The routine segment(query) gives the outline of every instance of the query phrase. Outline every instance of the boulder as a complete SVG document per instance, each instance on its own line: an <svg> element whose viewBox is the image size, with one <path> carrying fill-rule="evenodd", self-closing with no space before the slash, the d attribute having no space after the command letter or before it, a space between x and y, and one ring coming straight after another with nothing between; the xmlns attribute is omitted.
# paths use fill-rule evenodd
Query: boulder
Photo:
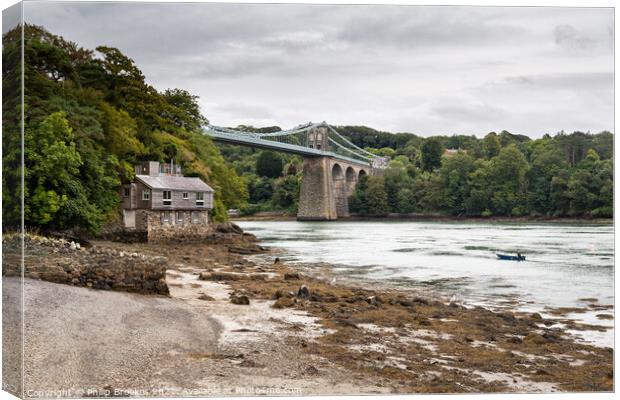
<svg viewBox="0 0 620 400"><path fill-rule="evenodd" d="M279 309L292 307L295 303L294 299L287 297L281 297L271 306L274 308Z"/></svg>
<svg viewBox="0 0 620 400"><path fill-rule="evenodd" d="M379 298L376 296L370 296L366 298L366 301L369 305L374 306L379 306L381 302Z"/></svg>
<svg viewBox="0 0 620 400"><path fill-rule="evenodd" d="M543 336L537 333L533 332L530 333L524 337L523 342L530 344L541 345L546 343L547 341Z"/></svg>
<svg viewBox="0 0 620 400"><path fill-rule="evenodd" d="M301 285L297 293L297 297L302 298L309 298L310 296L310 292L309 288L305 285Z"/></svg>
<svg viewBox="0 0 620 400"><path fill-rule="evenodd" d="M235 293L232 293L230 297L230 302L234 304L241 305L249 305L250 301L247 295Z"/></svg>

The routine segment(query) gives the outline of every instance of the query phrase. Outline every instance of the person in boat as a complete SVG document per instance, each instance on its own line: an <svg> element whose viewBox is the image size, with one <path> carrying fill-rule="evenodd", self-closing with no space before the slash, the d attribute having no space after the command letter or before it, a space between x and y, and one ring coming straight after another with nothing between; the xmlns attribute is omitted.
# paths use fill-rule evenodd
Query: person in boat
<svg viewBox="0 0 620 400"><path fill-rule="evenodd" d="M521 255L520 251L517 251L517 257L518 261L522 261L523 259L522 255Z"/></svg>

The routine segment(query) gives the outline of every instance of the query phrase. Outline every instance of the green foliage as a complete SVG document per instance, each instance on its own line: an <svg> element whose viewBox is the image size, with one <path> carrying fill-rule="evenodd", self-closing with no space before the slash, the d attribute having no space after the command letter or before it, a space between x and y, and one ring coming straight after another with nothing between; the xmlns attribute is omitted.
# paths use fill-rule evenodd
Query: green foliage
<svg viewBox="0 0 620 400"><path fill-rule="evenodd" d="M260 153L260 154L256 162L256 171L259 176L271 178L276 178L281 176L283 167L283 161L279 154L272 151L264 151Z"/></svg>
<svg viewBox="0 0 620 400"><path fill-rule="evenodd" d="M495 132L491 132L484 137L482 144L482 148L484 155L487 159L493 158L499 154L501 147L501 145L496 133Z"/></svg>
<svg viewBox="0 0 620 400"><path fill-rule="evenodd" d="M350 212L358 213L363 214L368 214L369 210L368 202L366 194L368 186L369 175L365 175L360 176L356 184L354 194L349 197L349 208Z"/></svg>
<svg viewBox="0 0 620 400"><path fill-rule="evenodd" d="M421 147L421 166L424 171L430 172L437 168L441 165L441 158L443 150L441 142L438 138L430 138L425 140Z"/></svg>
<svg viewBox="0 0 620 400"><path fill-rule="evenodd" d="M445 139L451 146L466 146L473 151L464 150L441 157L439 167L432 170L420 172L416 164L420 153L421 166L428 165L428 161L424 161L424 143L419 154L416 146L410 143L396 150L395 156L384 172L383 181L389 212L402 213L420 212L425 213L440 212L451 215L480 216L578 216L609 217L613 215L613 163L611 159L601 157L595 150L596 145L607 150L608 133L586 136L581 134L548 136L532 141L523 136L502 131L499 135L492 133L479 141L481 145L477 146L470 137L456 135ZM349 201L350 211L362 214L372 214L368 200L367 181L360 181ZM566 157L567 142L574 146L573 139L585 149L581 155ZM380 193L374 180L373 193ZM444 140L436 136L435 143ZM480 153L476 156L475 148L480 148Z"/></svg>
<svg viewBox="0 0 620 400"><path fill-rule="evenodd" d="M290 175L288 176L277 179L274 185L273 197L273 201L276 206L282 209L297 210L297 203L299 198L300 182L300 177L295 175Z"/></svg>
<svg viewBox="0 0 620 400"><path fill-rule="evenodd" d="M442 200L441 205L444 210L454 215L461 215L466 213L466 206L465 202L469 195L469 174L473 171L474 167L472 158L464 153L460 152L455 155L450 157L445 157L439 170L439 174L442 192Z"/></svg>
<svg viewBox="0 0 620 400"><path fill-rule="evenodd" d="M367 183L367 187L365 191L368 213L377 216L386 214L390 211L388 201L388 197L385 188L385 179L381 176L370 176Z"/></svg>
<svg viewBox="0 0 620 400"><path fill-rule="evenodd" d="M26 25L24 29L24 42L25 188L25 224L46 229L81 229L96 232L111 218L118 214L118 191L121 183L133 179L133 163L146 159L164 161L172 159L183 165L185 174L201 177L215 189L215 206L212 217L215 221L227 219L226 209L243 206L248 198L246 183L224 160L216 146L199 131L206 120L200 112L196 96L182 89L169 89L161 93L146 83L144 76L132 60L117 49L103 46L92 52L36 26ZM20 114L19 97L9 95L3 98L3 162L5 166L18 166L20 158ZM20 67L20 27L3 35L3 90L18 94ZM7 168L3 177L3 208L5 227L19 226L20 193L20 168Z"/></svg>
<svg viewBox="0 0 620 400"><path fill-rule="evenodd" d="M513 143L507 147L503 148L498 155L490 160L490 183L493 193L491 200L492 208L491 208L495 215L523 215L526 196L526 175L529 169L528 163L525 157Z"/></svg>
<svg viewBox="0 0 620 400"><path fill-rule="evenodd" d="M73 132L63 112L57 112L50 115L34 128L30 127L26 130L24 140L24 163L26 172L24 178L25 198L31 200L26 203L24 213L24 218L26 226L40 226L45 227L52 226L62 229L67 229L79 226L94 230L99 229L103 221L103 215L96 206L89 198L87 190L80 180L80 167L84 164L75 146ZM112 191L119 181L109 181Z"/></svg>

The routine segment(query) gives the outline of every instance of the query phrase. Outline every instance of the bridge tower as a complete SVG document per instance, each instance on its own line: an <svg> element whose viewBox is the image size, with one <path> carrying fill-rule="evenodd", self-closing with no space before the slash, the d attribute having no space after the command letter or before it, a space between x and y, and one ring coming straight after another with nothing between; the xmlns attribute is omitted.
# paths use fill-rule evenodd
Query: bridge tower
<svg viewBox="0 0 620 400"><path fill-rule="evenodd" d="M335 220L339 217L349 216L348 199L353 193L359 175L369 173L370 169L368 167L331 156L322 156L318 157L304 157L297 220L314 220L318 221ZM320 126L308 131L308 146L314 148L329 152L328 127Z"/></svg>

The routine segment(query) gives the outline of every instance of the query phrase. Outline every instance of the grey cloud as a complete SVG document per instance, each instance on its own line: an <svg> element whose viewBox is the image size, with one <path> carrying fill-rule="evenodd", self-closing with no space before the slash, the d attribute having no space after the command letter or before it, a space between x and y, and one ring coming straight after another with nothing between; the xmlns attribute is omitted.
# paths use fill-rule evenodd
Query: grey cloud
<svg viewBox="0 0 620 400"><path fill-rule="evenodd" d="M21 21L21 12L22 8L20 2L12 6L7 8L2 11L2 32L3 34L17 26Z"/></svg>
<svg viewBox="0 0 620 400"><path fill-rule="evenodd" d="M614 74L610 72L585 72L583 73L564 73L539 75L519 76L513 76L505 78L506 82L524 85L531 85L537 88L553 88L562 89L579 87L586 88L604 88L613 89Z"/></svg>
<svg viewBox="0 0 620 400"><path fill-rule="evenodd" d="M569 25L560 25L555 27L554 32L554 39L556 44L563 47L571 49L586 50L593 48L597 44L594 40L585 36L579 34L577 30L573 26Z"/></svg>
<svg viewBox="0 0 620 400"><path fill-rule="evenodd" d="M374 12L358 17L350 19L339 34L340 39L355 43L359 42L365 45L369 43L388 46L419 47L430 47L438 45L457 46L478 46L486 44L497 44L501 42L519 40L528 34L528 29L488 19L482 14L473 13L467 8L456 7L452 13L438 13L434 7L422 7L416 12L403 13L398 7L390 7L382 12Z"/></svg>
<svg viewBox="0 0 620 400"><path fill-rule="evenodd" d="M497 121L506 115L506 111L500 107L491 105L486 102L465 102L454 99L448 99L440 102L436 105L432 107L431 111L438 117L450 120L457 120L466 122L486 120Z"/></svg>

